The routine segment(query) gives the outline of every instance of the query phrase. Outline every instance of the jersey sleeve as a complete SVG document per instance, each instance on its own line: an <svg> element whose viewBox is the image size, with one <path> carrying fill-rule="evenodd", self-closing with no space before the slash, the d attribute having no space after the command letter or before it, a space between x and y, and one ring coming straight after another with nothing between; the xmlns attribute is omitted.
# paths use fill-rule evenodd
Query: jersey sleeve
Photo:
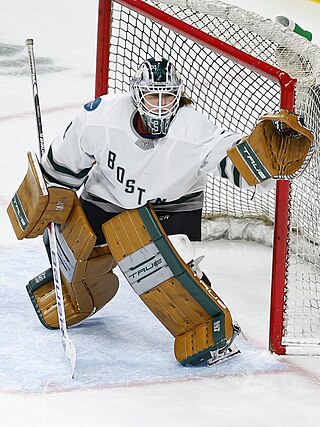
<svg viewBox="0 0 320 427"><path fill-rule="evenodd" d="M42 160L42 167L45 174L50 181L56 182L78 190L85 180L95 161L93 149L90 145L89 140L85 132L84 119L85 112L81 109L77 115L64 131L57 135L51 144Z"/></svg>
<svg viewBox="0 0 320 427"><path fill-rule="evenodd" d="M224 130L214 125L211 125L211 132L210 139L204 146L204 150L202 156L203 160L201 164L201 169L207 173L211 173L216 170L220 163L227 155L227 150L236 144L241 141L244 135Z"/></svg>

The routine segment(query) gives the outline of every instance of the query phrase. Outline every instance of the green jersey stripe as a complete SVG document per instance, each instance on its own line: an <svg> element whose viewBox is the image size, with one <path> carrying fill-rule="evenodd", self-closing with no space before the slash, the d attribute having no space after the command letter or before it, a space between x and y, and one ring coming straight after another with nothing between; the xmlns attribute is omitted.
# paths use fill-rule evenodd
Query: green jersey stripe
<svg viewBox="0 0 320 427"><path fill-rule="evenodd" d="M226 171L227 157L225 157L225 159L224 157L220 163L221 173L221 177L224 178L228 178L227 173L226 175Z"/></svg>
<svg viewBox="0 0 320 427"><path fill-rule="evenodd" d="M233 172L234 180L234 184L238 187L240 187L240 174L236 167L234 167Z"/></svg>
<svg viewBox="0 0 320 427"><path fill-rule="evenodd" d="M91 168L92 167L84 169L77 173L76 173L65 167L61 165L56 162L55 161L53 156L52 147L50 146L47 157L51 164L54 170L60 173L64 174L80 179L84 178L89 172Z"/></svg>

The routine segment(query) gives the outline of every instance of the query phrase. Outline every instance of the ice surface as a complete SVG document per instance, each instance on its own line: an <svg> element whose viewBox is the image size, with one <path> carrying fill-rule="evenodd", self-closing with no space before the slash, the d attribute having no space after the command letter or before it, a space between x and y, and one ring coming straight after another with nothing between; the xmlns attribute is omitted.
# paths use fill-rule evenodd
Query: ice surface
<svg viewBox="0 0 320 427"><path fill-rule="evenodd" d="M36 129L24 42L26 38L34 38L36 55L39 60L38 79L45 137L48 144L57 131L68 123L78 107L94 97L94 80L97 1L51 0L1 1L0 25L0 124L2 153L0 175L0 425L8 427L33 426L156 426L278 426L317 426L320 400L320 359L316 357L279 357L268 352L268 323L272 248L242 241L210 241L196 245L197 256L206 255L200 266L211 279L215 290L227 305L247 336L247 340L241 337L236 340L242 355L226 363L209 368L184 368L176 362L173 355L173 338L148 310L122 278L118 294L105 308L76 328L70 328L69 333L78 350L75 380L71 379L69 365L64 356L59 332L46 330L39 322L24 287L30 279L49 266L41 239L19 242L15 239L5 209L26 171L26 150L37 150ZM272 19L277 15L289 16L314 33L314 41L319 42L318 29L320 5L310 1L298 0L281 0L265 2L235 0L230 2L257 12Z"/></svg>
<svg viewBox="0 0 320 427"><path fill-rule="evenodd" d="M237 340L242 351L242 356L231 361L212 368L204 367L183 367L175 361L173 353L173 338L142 303L124 279L121 280L120 290L115 299L101 311L77 327L69 328L69 335L76 346L78 355L75 379L70 378L69 367L62 350L59 332L46 330L38 321L24 286L34 274L35 259L42 260L45 256L43 247L27 248L19 248L19 256L23 261L23 268L14 274L17 264L17 248L3 248L0 267L3 274L2 281L7 285L0 288L1 313L6 313L6 320L0 325L0 335L6 344L1 352L2 363L0 369L0 377L3 390L19 392L41 393L54 390L61 391L102 387L172 381L176 379L201 378L227 375L235 375L274 371L285 371L289 368L276 357L270 357L268 353L260 348L256 348L244 340Z"/></svg>

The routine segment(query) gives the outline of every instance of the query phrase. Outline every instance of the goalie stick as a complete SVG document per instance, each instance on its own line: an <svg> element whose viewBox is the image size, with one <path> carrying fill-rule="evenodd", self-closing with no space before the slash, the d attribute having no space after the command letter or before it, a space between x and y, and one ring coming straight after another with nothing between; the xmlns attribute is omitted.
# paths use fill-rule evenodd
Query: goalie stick
<svg viewBox="0 0 320 427"><path fill-rule="evenodd" d="M76 359L76 350L75 346L71 340L67 331L66 319L64 305L62 288L57 247L56 234L57 225L53 222L51 223L47 230L48 230L51 258L54 285L57 304L59 327L65 354L71 364L72 378L74 378ZM40 159L44 155L45 151L41 115L39 98L37 80L35 59L33 47L33 39L27 39L25 43L27 47L31 73L32 89L36 117Z"/></svg>

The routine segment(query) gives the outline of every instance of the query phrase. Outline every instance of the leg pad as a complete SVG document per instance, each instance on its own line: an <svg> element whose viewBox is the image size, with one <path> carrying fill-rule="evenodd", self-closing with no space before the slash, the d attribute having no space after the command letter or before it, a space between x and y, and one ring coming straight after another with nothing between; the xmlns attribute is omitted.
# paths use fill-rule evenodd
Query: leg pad
<svg viewBox="0 0 320 427"><path fill-rule="evenodd" d="M178 361L184 364L198 364L212 357L210 352L223 347L233 338L233 324L229 310L213 290L195 276L192 270L180 257L168 238L150 205L137 209L123 212L104 224L102 228L111 252L131 286L144 302L161 322L172 334L175 338L175 355Z"/></svg>

